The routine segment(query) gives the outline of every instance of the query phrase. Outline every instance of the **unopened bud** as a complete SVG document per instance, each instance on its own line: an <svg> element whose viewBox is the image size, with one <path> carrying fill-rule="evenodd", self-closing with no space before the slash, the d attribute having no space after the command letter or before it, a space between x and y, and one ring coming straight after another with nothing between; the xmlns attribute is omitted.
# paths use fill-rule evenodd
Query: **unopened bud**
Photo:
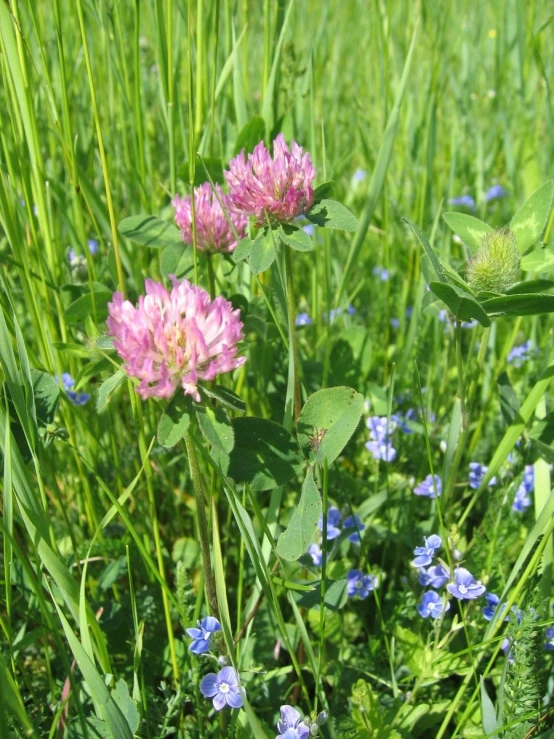
<svg viewBox="0 0 554 739"><path fill-rule="evenodd" d="M486 234L475 256L467 264L467 278L470 285L476 292L486 292L503 293L516 281L519 267L520 255L514 234L508 229L504 229Z"/></svg>

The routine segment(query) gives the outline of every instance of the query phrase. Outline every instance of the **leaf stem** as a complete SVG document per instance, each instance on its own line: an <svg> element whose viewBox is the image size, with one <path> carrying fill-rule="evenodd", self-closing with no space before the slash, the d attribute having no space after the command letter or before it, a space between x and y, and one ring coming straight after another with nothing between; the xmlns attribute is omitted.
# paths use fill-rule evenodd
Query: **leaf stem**
<svg viewBox="0 0 554 739"><path fill-rule="evenodd" d="M289 339L292 350L292 354L294 381L294 410L293 415L295 425L300 415L301 405L300 378L299 372L298 351L296 329L296 311L294 283L292 267L291 248L284 244L284 256L287 296L287 307L289 327Z"/></svg>

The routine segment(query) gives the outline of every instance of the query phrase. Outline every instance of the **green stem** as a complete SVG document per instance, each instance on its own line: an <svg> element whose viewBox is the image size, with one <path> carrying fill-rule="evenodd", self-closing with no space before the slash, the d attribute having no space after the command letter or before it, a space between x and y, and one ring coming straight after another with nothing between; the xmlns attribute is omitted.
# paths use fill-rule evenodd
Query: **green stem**
<svg viewBox="0 0 554 739"><path fill-rule="evenodd" d="M209 293L212 300L215 298L215 276L213 264L212 260L213 258L211 254L207 254L207 269L208 275Z"/></svg>
<svg viewBox="0 0 554 739"><path fill-rule="evenodd" d="M190 432L186 431L184 436L195 496L196 504L196 509L204 571L206 592L209 606L213 614L219 618L219 611L216 594L215 581L212 571L208 532L208 525L205 507L206 504L194 442Z"/></svg>
<svg viewBox="0 0 554 739"><path fill-rule="evenodd" d="M293 369L294 379L294 411L293 416L295 425L300 415L301 405L300 378L299 374L298 351L296 329L296 310L292 264L291 252L290 247L284 245L284 255L287 295L287 306L289 329L290 344L292 348Z"/></svg>
<svg viewBox="0 0 554 739"><path fill-rule="evenodd" d="M465 434L468 428L468 420L465 395L465 391L463 374L462 351L462 334L461 321L456 321L456 352L458 381L458 394L461 403L462 421L462 427Z"/></svg>

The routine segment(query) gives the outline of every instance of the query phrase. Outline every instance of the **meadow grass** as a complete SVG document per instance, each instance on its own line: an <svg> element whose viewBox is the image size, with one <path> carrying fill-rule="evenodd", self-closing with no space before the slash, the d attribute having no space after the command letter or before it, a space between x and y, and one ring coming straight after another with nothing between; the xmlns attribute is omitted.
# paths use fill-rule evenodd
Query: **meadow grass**
<svg viewBox="0 0 554 739"><path fill-rule="evenodd" d="M553 683L546 631L552 624L552 593L552 325L548 314L493 318L491 326L461 327L427 289L433 270L416 234L428 238L438 258L463 276L468 252L441 217L454 209L501 228L550 175L554 157L552 7L544 0L397 2L350 0L135 0L14 0L0 4L0 377L1 533L0 737L274 737L280 705L293 705L318 727L323 737L549 737ZM172 198L207 180L223 182L222 171L241 148L281 133L309 151L317 170L316 185L333 180L335 197L358 218L354 231L315 227L312 252L284 248L271 268L256 275L247 266L173 242L138 243L123 219L145 213L173 223ZM147 278L167 281L172 272L228 298L243 312L246 363L221 381L230 393L228 413L207 403L188 431L156 400L141 401L106 335L107 303L117 289L135 303ZM416 611L424 591L411 561L424 536L442 536L444 566L452 570L458 561L504 603L510 620L482 618L486 600L448 600L450 610L434 621ZM345 441L329 463L324 454L306 465L297 447L319 449L298 412L313 392L346 386L370 401L362 416L386 418L397 454L392 461L375 459L365 445L371 435L359 412L347 433L350 395L329 395L329 423L340 417ZM241 675L245 707L217 712L199 690L202 677L222 665L191 653L185 630L210 613L219 617L222 629L214 650ZM345 529L324 549L319 567L306 552L309 540L326 541L332 518L304 523L320 505L360 519L360 543L351 542ZM374 578L368 597L347 597L347 575L354 570ZM511 509L526 468L533 465L533 504ZM429 473L441 476L441 497L418 497L412 491ZM304 521L282 540L302 492ZM531 273L547 295L553 286L539 264ZM541 242L551 241L553 218L549 200ZM471 462L486 466L485 475L468 487ZM475 198L475 211L447 202L465 194ZM510 351L528 340L531 346L520 362ZM504 188L501 198L484 197L494 183ZM311 317L307 325L293 325L301 312ZM76 381L64 389L63 372Z"/></svg>

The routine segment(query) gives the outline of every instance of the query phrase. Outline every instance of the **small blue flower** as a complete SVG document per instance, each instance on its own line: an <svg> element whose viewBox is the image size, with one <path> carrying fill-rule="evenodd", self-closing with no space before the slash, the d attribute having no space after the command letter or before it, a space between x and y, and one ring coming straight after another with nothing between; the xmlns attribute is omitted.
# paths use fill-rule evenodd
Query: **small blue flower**
<svg viewBox="0 0 554 739"><path fill-rule="evenodd" d="M344 521L343 526L344 530L351 529L355 529L354 531L348 538L351 542L358 543L360 542L360 533L365 529L365 525L362 522L358 515L348 516Z"/></svg>
<svg viewBox="0 0 554 739"><path fill-rule="evenodd" d="M203 654L209 652L212 638L214 634L222 630L220 622L215 617L209 616L197 622L198 627L187 628L186 632L193 640L189 647L189 651L195 654Z"/></svg>
<svg viewBox="0 0 554 739"><path fill-rule="evenodd" d="M332 506L334 507L329 508L327 516L327 540L331 540L337 538L341 532L340 526L342 518L339 508ZM323 514L321 514L319 519L318 526L321 531L323 531Z"/></svg>
<svg viewBox="0 0 554 739"><path fill-rule="evenodd" d="M439 549L442 545L442 540L440 536L434 534L424 538L425 545L422 547L416 547L413 552L416 556L412 563L413 567L426 567L430 565L435 555L435 550Z"/></svg>
<svg viewBox="0 0 554 739"><path fill-rule="evenodd" d="M515 657L513 656L512 647L517 645L517 642L511 640L506 636L501 643L501 649L504 653L507 658L510 664L515 664Z"/></svg>
<svg viewBox="0 0 554 739"><path fill-rule="evenodd" d="M514 367L519 368L523 365L523 363L529 359L531 354L531 341L529 340L518 346L513 347L510 351L507 358L507 362L514 365Z"/></svg>
<svg viewBox="0 0 554 739"><path fill-rule="evenodd" d="M475 200L468 194L452 198L448 201L450 205L466 207L471 210L475 210Z"/></svg>
<svg viewBox="0 0 554 739"><path fill-rule="evenodd" d="M439 588L444 586L450 579L450 573L445 567L440 564L428 567L428 569L422 568L420 570L419 582L422 586L426 587L430 585L433 588Z"/></svg>
<svg viewBox="0 0 554 739"><path fill-rule="evenodd" d="M93 239L89 239L87 243L88 244L89 252L93 255L95 255L99 250L99 243L97 240Z"/></svg>
<svg viewBox="0 0 554 739"><path fill-rule="evenodd" d="M310 545L308 549L308 553L311 557L315 566L320 567L322 564L322 548L315 542Z"/></svg>
<svg viewBox="0 0 554 739"><path fill-rule="evenodd" d="M367 597L372 590L377 586L377 578L374 576L366 574L359 570L353 569L346 574L348 597L358 596L363 599Z"/></svg>
<svg viewBox="0 0 554 739"><path fill-rule="evenodd" d="M375 441L371 440L365 444L366 449L371 453L374 459L389 462L393 461L396 457L396 451L392 446L392 442L389 441L385 442Z"/></svg>
<svg viewBox="0 0 554 739"><path fill-rule="evenodd" d="M373 275L377 277L382 281L385 282L389 280L389 270L385 268L379 266L375 266L372 271Z"/></svg>
<svg viewBox="0 0 554 739"><path fill-rule="evenodd" d="M427 618L430 616L435 619L440 617L444 612L448 611L450 607L450 603L447 601L445 605L441 596L437 592L430 590L423 594L421 601L417 608L418 612L423 618Z"/></svg>
<svg viewBox="0 0 554 739"><path fill-rule="evenodd" d="M492 201L492 200L501 198L507 195L507 193L501 185L495 184L488 189L484 196L485 201L488 202Z"/></svg>
<svg viewBox="0 0 554 739"><path fill-rule="evenodd" d="M285 705L280 707L280 718L277 723L277 730L280 732L276 739L307 739L310 735L310 728L304 723L301 715L297 709L289 705Z"/></svg>
<svg viewBox="0 0 554 739"><path fill-rule="evenodd" d="M367 419L366 424L370 433L370 441L365 444L366 448L372 455L374 459L386 461L393 461L396 456L396 450L392 447L392 443L390 436L396 427L396 424L392 418L389 424L387 417L374 416Z"/></svg>
<svg viewBox="0 0 554 739"><path fill-rule="evenodd" d="M92 395L85 393L79 393L70 389L75 385L75 381L69 373L63 373L61 379L68 398L73 405L78 406L84 406L90 399ZM59 384L59 380L56 376L56 380Z"/></svg>
<svg viewBox="0 0 554 739"><path fill-rule="evenodd" d="M516 492L514 500L512 504L512 510L519 513L524 513L527 509L532 503L532 500L529 494L529 492L525 484L523 482L518 488Z"/></svg>
<svg viewBox="0 0 554 739"><path fill-rule="evenodd" d="M447 589L455 598L462 600L472 600L477 598L484 594L486 590L485 586L480 581L476 581L472 574L466 569L462 567L457 567L454 572L454 582L448 584Z"/></svg>
<svg viewBox="0 0 554 739"><path fill-rule="evenodd" d="M343 309L340 307L336 308L331 308L329 312L330 324L334 322L335 318L337 318L343 314ZM350 304L349 304L346 309L347 314L352 316L356 313L356 309ZM323 314L323 318L326 322L327 318L327 314L325 311Z"/></svg>
<svg viewBox="0 0 554 739"><path fill-rule="evenodd" d="M417 495L428 497L434 499L435 497L435 487L438 496L440 497L442 490L442 482L440 477L437 473L433 475L429 474L425 479L415 487L413 492Z"/></svg>
<svg viewBox="0 0 554 739"><path fill-rule="evenodd" d="M224 667L218 674L210 673L204 677L200 684L200 690L204 697L213 698L213 704L215 709L219 711L227 705L233 708L240 708L243 704L242 694L244 689L240 688L238 673L231 667Z"/></svg>
<svg viewBox="0 0 554 739"><path fill-rule="evenodd" d="M314 233L314 224L309 223L311 224L303 225L302 229L308 236L313 237Z"/></svg>
<svg viewBox="0 0 554 739"><path fill-rule="evenodd" d="M482 612L483 616L487 621L491 621L495 614L497 608L500 602L500 597L487 591L486 596L485 595L488 605L482 608ZM507 615L504 619L504 621L508 621L509 619ZM503 607L503 611L505 611L505 607Z"/></svg>
<svg viewBox="0 0 554 739"><path fill-rule="evenodd" d="M354 182L360 182L364 180L367 176L367 171L363 169L359 168L355 170L355 171L352 178Z"/></svg>
<svg viewBox="0 0 554 739"><path fill-rule="evenodd" d="M295 320L295 324L297 327L311 325L313 322L308 313L304 312L298 315Z"/></svg>
<svg viewBox="0 0 554 739"><path fill-rule="evenodd" d="M390 323L393 328L398 329L400 325L400 322L398 318L394 317L393 316L390 320Z"/></svg>
<svg viewBox="0 0 554 739"><path fill-rule="evenodd" d="M478 489L488 471L488 467L476 462L471 462L469 465L469 487L473 489ZM492 486L497 484L497 478L493 477L487 485Z"/></svg>
<svg viewBox="0 0 554 739"><path fill-rule="evenodd" d="M554 627L550 627L546 629L545 634L546 641L544 646L546 650L550 651L554 651Z"/></svg>

